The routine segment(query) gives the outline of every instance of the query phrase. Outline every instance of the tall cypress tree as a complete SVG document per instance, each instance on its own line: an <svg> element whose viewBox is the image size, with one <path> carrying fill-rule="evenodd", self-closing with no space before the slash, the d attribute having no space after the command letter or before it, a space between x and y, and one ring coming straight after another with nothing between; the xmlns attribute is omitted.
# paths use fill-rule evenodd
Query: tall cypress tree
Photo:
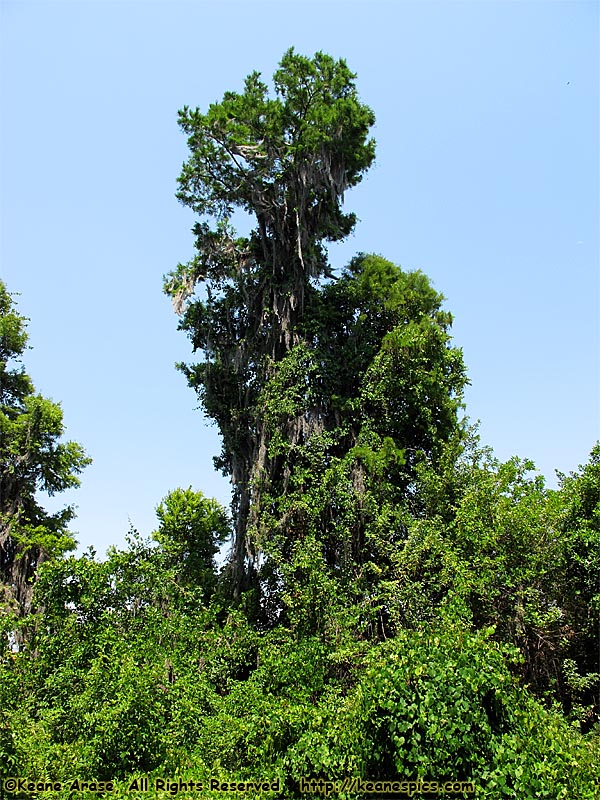
<svg viewBox="0 0 600 800"><path fill-rule="evenodd" d="M419 457L432 457L455 431L465 377L461 353L449 346L450 314L441 310L442 299L420 273L407 274L380 257L358 257L338 279L329 268L324 243L344 239L355 225L355 215L342 212L344 191L358 183L374 158L374 140L367 138L375 116L358 98L353 75L345 64L319 52L311 60L288 50L274 76L274 98L256 72L247 77L243 94L229 92L205 114L185 108L179 115L191 152L179 179L179 199L202 216L194 227L196 256L166 277L165 287L201 361L180 367L199 396L206 415L217 423L222 437L222 452L216 463L233 483L234 544L230 563L234 595L238 597L253 575L261 552L290 567L294 560L294 540L310 534L327 567L337 575L349 564L380 558L366 535L374 514L366 511L366 486L381 483L377 470L394 489L394 502L408 492ZM237 236L228 219L236 208L249 213L257 223L248 236ZM328 500L320 502L318 483L327 480ZM313 491L310 510L298 496ZM379 506L382 496L371 493L370 505ZM356 517L339 526L352 507Z"/></svg>
<svg viewBox="0 0 600 800"><path fill-rule="evenodd" d="M244 581L245 565L252 564L257 552L248 531L254 511L259 507L259 484L269 474L268 441L256 398L276 365L299 341L298 328L314 283L329 272L323 242L342 240L354 228L355 215L342 213L343 192L358 183L374 158L374 140L367 138L375 117L369 108L359 101L353 75L344 62L318 52L311 60L288 50L274 76L275 97L271 97L258 72L247 77L243 93L227 92L221 103L212 104L206 114L185 107L180 113L180 125L187 135L191 154L179 177L179 200L215 223L212 227L205 219L194 226L197 256L168 276L165 286L182 318L181 327L189 332L194 349L205 353L202 363L182 368L201 398L206 415L217 423L224 443L218 466L231 477L234 490L235 539L231 563L235 595L239 595ZM252 215L256 224L249 237L237 237L227 220L237 207ZM184 304L199 283L204 286L205 296Z"/></svg>

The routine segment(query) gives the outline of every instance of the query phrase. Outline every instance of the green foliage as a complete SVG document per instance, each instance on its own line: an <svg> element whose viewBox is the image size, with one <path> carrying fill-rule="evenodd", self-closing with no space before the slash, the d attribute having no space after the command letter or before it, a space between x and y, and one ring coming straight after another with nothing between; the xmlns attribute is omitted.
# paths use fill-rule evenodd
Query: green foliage
<svg viewBox="0 0 600 800"><path fill-rule="evenodd" d="M594 797L595 776L592 758L579 739L558 717L544 710L519 690L505 663L515 657L490 642L486 633L474 635L463 629L441 624L433 629L402 633L384 644L371 649L354 690L329 710L329 719L316 718L314 728L308 730L290 755L297 774L352 776L376 779L473 781L477 797Z"/></svg>
<svg viewBox="0 0 600 800"><path fill-rule="evenodd" d="M283 615L292 614L305 625L318 625L327 618L317 608L337 608L336 586L341 584L345 600L362 604L360 624L368 635L387 635L395 627L389 611L395 583L399 576L394 564L406 538L407 524L420 501L416 481L418 465L426 459L437 465L448 441L462 437L458 413L466 380L460 351L451 347L448 333L451 317L441 309L442 299L421 273L407 273L379 256L358 256L340 278L317 291L302 327L304 339L276 364L258 399L269 464L252 482L254 497L260 500L252 533L268 560L262 572L277 569L286 590L281 598Z"/></svg>
<svg viewBox="0 0 600 800"><path fill-rule="evenodd" d="M298 330L319 278L330 274L323 242L342 240L354 227L355 215L342 212L343 192L357 184L374 159L374 142L367 136L375 118L369 108L359 102L352 74L345 63L318 52L311 60L288 50L273 77L274 97L256 72L247 77L243 93L228 92L204 114L185 107L180 113L180 125L188 137L190 154L179 179L179 199L201 215L217 219L213 229L205 220L194 225L197 256L167 277L164 289L172 296L176 312L183 312L180 327L189 333L195 351L202 351L205 359L198 364L181 367L200 398L205 413L219 425L224 447L215 464L231 477L233 486L234 543L230 568L233 593L238 599L243 587L250 586L260 555L252 538L253 523L261 510L260 494L251 487L278 468L266 454L271 445L262 423L262 406L259 397L280 363L301 340ZM227 220L237 207L249 213L257 224L248 237L238 237ZM205 297L192 297L198 283L205 289Z"/></svg>
<svg viewBox="0 0 600 800"><path fill-rule="evenodd" d="M342 239L353 227L354 215L342 213L342 193L358 182L373 158L372 112L360 103L348 66L320 53L310 60L288 51L274 77L274 98L256 73L248 77L243 94L228 93L205 114L185 108L180 118L192 151L180 178L180 200L216 222L195 225L197 257L170 276L167 287L203 362L183 368L224 439L218 464L234 482L232 557L219 575L214 557L232 530L224 508L190 488L171 491L157 507L158 527L148 542L132 529L125 549L68 558L70 509L49 517L36 503L35 490L58 491L77 483L76 473L88 462L78 445L58 443L63 430L60 407L35 395L24 369L13 367L27 344L23 324L0 283L2 575L36 576L31 614L5 606L0 621L0 774L116 781L114 798L130 797L132 780L143 775L175 780L273 781L270 791L249 790L245 796L299 797L303 778L339 782L329 794L341 798L371 796L351 781L462 781L475 788L457 796L596 800L600 757L597 643L600 617L600 445L593 449L590 462L550 492L526 460L496 461L459 418L466 377L461 351L450 344L451 316L424 274L405 271L379 256L360 254L336 279L328 271L323 242ZM256 227L247 238L236 236L227 219L236 207L255 215ZM169 788L148 796L174 796ZM206 293L191 297L200 282Z"/></svg>
<svg viewBox="0 0 600 800"><path fill-rule="evenodd" d="M423 464L417 474L425 504L417 518L407 520L406 546L393 557L398 578L393 610L401 624L411 626L438 618L443 609L479 629L493 626L496 640L516 645L524 656L519 672L537 696L559 699L565 711L589 730L597 719L598 695L598 584L598 534L595 530L598 500L597 448L593 449L590 464L564 481L560 491L547 490L540 476L531 475L532 463L513 459L503 464L491 458L485 450L467 449L454 468L454 479L445 466L442 471Z"/></svg>
<svg viewBox="0 0 600 800"><path fill-rule="evenodd" d="M23 609L28 608L31 592L31 583L38 565L47 558L54 558L75 546L67 525L75 515L72 506L53 514L47 513L37 500L39 491L51 495L79 485L77 476L90 462L79 443L60 441L64 431L62 410L59 405L35 393L31 381L19 363L27 346L26 319L14 311L14 303L4 284L0 280L0 579L6 600L15 602Z"/></svg>
<svg viewBox="0 0 600 800"><path fill-rule="evenodd" d="M567 477L561 476L561 487L556 499L555 524L560 543L553 573L555 593L561 597L561 604L569 632L567 653L568 658L564 663L565 681L574 713L587 728L597 722L600 705L600 654L597 649L600 636L600 514L600 442L591 451L589 462ZM595 713L590 713L590 706L595 707Z"/></svg>
<svg viewBox="0 0 600 800"><path fill-rule="evenodd" d="M205 588L206 598L214 587L216 568L214 557L220 546L230 537L230 525L224 510L215 500L206 498L199 492L194 492L191 487L186 490L178 489L169 493L157 509L159 528L153 535L161 547L164 558L164 568L175 568L178 583L187 588L200 586Z"/></svg>
<svg viewBox="0 0 600 800"><path fill-rule="evenodd" d="M217 776L224 780L279 779L279 797L297 797L300 778L458 779L475 783L477 797L595 798L597 746L566 723L557 710L544 710L519 683L520 659L515 648L496 641L493 629L476 632L453 618L458 608L448 603L433 621L402 630L384 642L367 641L357 634L360 610L333 593L330 583L322 591L336 602L328 609L317 596L290 598L290 624L260 634L240 610L223 615L219 600L207 608L198 597L182 606L173 572L164 568L162 550L131 536L128 551L111 551L107 562L97 562L92 555L45 563L35 588L45 608L27 648L5 655L0 677L0 697L5 716L3 744L13 773L118 780L123 788L135 774L202 780ZM296 599L303 609L312 603L327 622L314 626L292 613ZM318 567L300 559L296 569L314 569L313 579L298 584L315 593ZM339 798L358 795L340 791Z"/></svg>
<svg viewBox="0 0 600 800"><path fill-rule="evenodd" d="M348 234L354 223L354 216L342 214L337 195L358 182L374 158L374 143L366 138L374 119L372 111L358 102L352 74L343 60L337 61L320 52L312 60L299 55L290 49L284 56L273 78L275 97L270 99L267 88L256 71L247 77L243 93L227 92L221 103L211 105L206 115L185 107L180 113L180 125L188 137L191 155L179 179L179 199L200 214L208 214L221 219L229 217L236 206L257 215L259 224L280 229L276 235L282 246L295 246L298 239L309 246L323 238L335 240Z"/></svg>

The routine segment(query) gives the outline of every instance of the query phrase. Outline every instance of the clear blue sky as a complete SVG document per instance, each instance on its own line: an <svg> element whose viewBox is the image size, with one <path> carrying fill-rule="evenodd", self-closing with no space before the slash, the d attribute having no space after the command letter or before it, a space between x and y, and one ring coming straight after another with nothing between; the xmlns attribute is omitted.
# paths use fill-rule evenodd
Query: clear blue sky
<svg viewBox="0 0 600 800"><path fill-rule="evenodd" d="M229 485L211 466L220 444L215 430L206 426L195 397L173 364L190 358L190 347L162 290L162 276L193 254L192 214L174 200L175 184L187 146L176 124L177 110L185 104L204 109L228 90L241 89L245 75L257 68L268 80L288 46L310 56L318 49L345 59L356 74L361 97L376 113L377 162L360 186L347 194L346 205L361 218L353 237L330 252L333 266L341 266L357 251L377 252L409 269L422 269L442 293L455 317L454 342L462 348L472 384L466 395L468 416L481 420L482 439L503 459L515 455L531 458L553 486L555 468L568 473L586 460L599 432L599 7L597 2L284 2L85 2L1 1L1 275L11 292L20 292L19 310L31 319L26 366L40 392L62 403L68 436L81 442L95 461L82 475L82 488L54 503L75 502L79 508L74 528L83 549L92 543L102 555L110 544L122 544L130 520L145 535L155 528L154 508L169 489L189 485L228 504Z"/></svg>

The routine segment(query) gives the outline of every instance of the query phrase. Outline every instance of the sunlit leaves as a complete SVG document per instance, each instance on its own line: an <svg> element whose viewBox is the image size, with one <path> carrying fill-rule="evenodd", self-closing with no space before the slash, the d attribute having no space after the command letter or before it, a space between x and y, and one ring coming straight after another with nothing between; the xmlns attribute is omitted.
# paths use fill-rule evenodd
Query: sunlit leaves
<svg viewBox="0 0 600 800"><path fill-rule="evenodd" d="M37 493L41 491L51 495L79 485L78 475L91 461L77 442L60 442L64 432L63 415L60 405L35 393L31 381L19 363L26 347L25 319L14 311L13 302L4 285L0 281L0 580L10 586L9 593L23 606L29 602L31 590L30 582L40 561L73 548L74 541L66 526L75 514L71 508L49 515L40 504Z"/></svg>

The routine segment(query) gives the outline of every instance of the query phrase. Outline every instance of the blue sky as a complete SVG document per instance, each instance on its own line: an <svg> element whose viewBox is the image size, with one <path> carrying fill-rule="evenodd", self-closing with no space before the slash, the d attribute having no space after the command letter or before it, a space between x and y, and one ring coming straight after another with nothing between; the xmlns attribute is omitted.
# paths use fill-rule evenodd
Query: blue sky
<svg viewBox="0 0 600 800"><path fill-rule="evenodd" d="M241 90L245 75L257 68L268 80L288 46L310 56L319 49L346 60L356 73L360 96L376 113L377 162L359 186L347 194L346 206L361 219L353 236L330 251L333 266L343 266L357 251L377 252L408 269L422 269L444 295L454 318L454 343L463 348L471 383L466 395L468 416L481 420L481 437L503 460L513 455L531 458L553 486L555 468L567 473L585 461L599 433L599 27L597 2L347 2L217 2L93 2L38 2L1 0L1 209L0 274L31 324L26 366L40 392L62 403L69 438L80 441L95 461L82 475L82 488L52 501L53 509L68 501L78 504L77 534L82 550L93 544L101 555L110 544L122 545L130 521L145 535L155 528L154 508L171 488L190 485L228 504L229 482L213 470L212 457L221 449L215 429L206 426L194 395L173 364L190 358L190 347L162 290L162 276L193 255L192 214L174 199L177 178L187 145L177 126L177 110L184 105L205 109L229 90Z"/></svg>

